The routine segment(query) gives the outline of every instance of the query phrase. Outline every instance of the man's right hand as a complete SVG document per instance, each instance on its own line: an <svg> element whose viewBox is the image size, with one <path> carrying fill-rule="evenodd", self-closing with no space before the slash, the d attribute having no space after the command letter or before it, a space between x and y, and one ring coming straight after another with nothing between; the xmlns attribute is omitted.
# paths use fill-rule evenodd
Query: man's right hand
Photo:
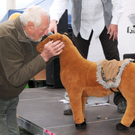
<svg viewBox="0 0 135 135"><path fill-rule="evenodd" d="M56 35L57 31L57 21L56 20L52 20L50 23L48 30L50 32L54 32Z"/></svg>
<svg viewBox="0 0 135 135"><path fill-rule="evenodd" d="M64 43L59 40L55 42L51 41L48 42L48 43L44 45L43 49L40 55L42 56L46 63L51 57L52 57L56 56L60 54L61 54L62 50L63 52Z"/></svg>

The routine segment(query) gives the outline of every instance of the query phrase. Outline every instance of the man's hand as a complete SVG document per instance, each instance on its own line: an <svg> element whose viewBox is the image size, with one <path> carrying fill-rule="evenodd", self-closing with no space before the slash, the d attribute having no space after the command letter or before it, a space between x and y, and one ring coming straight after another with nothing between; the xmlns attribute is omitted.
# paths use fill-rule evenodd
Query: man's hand
<svg viewBox="0 0 135 135"><path fill-rule="evenodd" d="M113 41L117 39L118 31L118 25L110 24L110 25L108 29L107 34L110 34L109 40L110 39L113 37Z"/></svg>
<svg viewBox="0 0 135 135"><path fill-rule="evenodd" d="M56 20L52 20L50 23L48 30L50 32L54 32L56 35L57 31L57 21Z"/></svg>
<svg viewBox="0 0 135 135"><path fill-rule="evenodd" d="M43 49L40 55L42 56L46 63L51 57L59 55L62 51L64 46L64 43L58 40L58 41L55 42L51 41L50 41L46 44L45 44Z"/></svg>

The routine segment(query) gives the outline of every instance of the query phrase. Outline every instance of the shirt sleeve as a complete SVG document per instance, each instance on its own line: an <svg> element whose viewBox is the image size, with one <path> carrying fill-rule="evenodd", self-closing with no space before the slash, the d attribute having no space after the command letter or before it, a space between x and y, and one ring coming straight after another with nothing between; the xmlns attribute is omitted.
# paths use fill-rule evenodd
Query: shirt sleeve
<svg viewBox="0 0 135 135"><path fill-rule="evenodd" d="M70 0L54 0L54 1L49 10L50 20L54 20L53 19L57 20L58 23L59 21L59 20L66 9L68 5L69 1Z"/></svg>
<svg viewBox="0 0 135 135"><path fill-rule="evenodd" d="M111 24L116 24L117 25L119 21L120 17L124 10L124 7L123 0L112 0L112 19Z"/></svg>

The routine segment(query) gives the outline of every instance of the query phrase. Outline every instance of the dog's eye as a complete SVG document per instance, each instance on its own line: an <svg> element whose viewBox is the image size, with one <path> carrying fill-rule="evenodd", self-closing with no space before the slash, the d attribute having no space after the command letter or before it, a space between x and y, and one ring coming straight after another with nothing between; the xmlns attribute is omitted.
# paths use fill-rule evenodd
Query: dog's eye
<svg viewBox="0 0 135 135"><path fill-rule="evenodd" d="M53 39L50 39L50 41L53 41Z"/></svg>

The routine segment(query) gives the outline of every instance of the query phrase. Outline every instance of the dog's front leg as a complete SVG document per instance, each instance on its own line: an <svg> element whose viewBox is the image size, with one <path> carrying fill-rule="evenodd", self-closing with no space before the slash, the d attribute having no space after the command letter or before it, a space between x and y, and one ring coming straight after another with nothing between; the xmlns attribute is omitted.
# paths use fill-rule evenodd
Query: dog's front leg
<svg viewBox="0 0 135 135"><path fill-rule="evenodd" d="M78 94L73 96L72 94L67 94L69 95L70 103L72 110L75 123L76 128L79 129L85 129L86 127L86 122L85 121L83 112L82 107L82 101L81 97L82 97L80 93L80 95Z"/></svg>

